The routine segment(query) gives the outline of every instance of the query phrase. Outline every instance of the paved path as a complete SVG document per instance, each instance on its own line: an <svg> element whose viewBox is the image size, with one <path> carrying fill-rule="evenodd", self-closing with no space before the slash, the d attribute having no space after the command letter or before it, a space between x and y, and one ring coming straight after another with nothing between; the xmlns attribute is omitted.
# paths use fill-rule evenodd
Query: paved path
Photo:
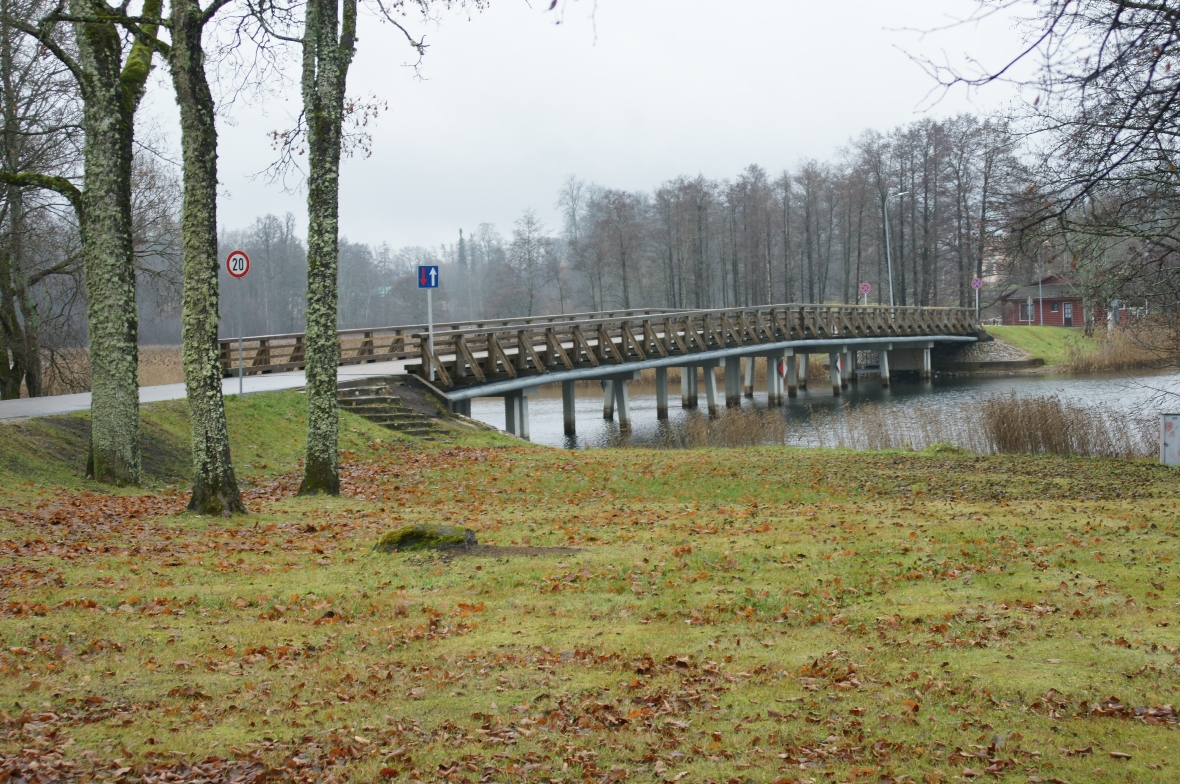
<svg viewBox="0 0 1180 784"><path fill-rule="evenodd" d="M45 416L86 410L90 409L91 393L76 394L0 401L0 420L7 419ZM306 384L303 370L270 374L247 376L243 379L242 388L244 394L276 391L301 388ZM357 365L342 366L338 370L338 379L344 381L377 376L387 376L404 372L405 361L391 361ZM186 398L184 383L140 387L140 404ZM223 379L223 393L228 396L238 394L239 383L237 378Z"/></svg>

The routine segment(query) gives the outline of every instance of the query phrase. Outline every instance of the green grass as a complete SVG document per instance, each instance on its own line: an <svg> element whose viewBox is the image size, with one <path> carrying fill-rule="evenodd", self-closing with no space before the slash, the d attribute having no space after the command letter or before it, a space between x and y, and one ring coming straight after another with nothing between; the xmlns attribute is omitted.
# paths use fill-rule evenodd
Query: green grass
<svg viewBox="0 0 1180 784"><path fill-rule="evenodd" d="M294 498L303 423L299 395L260 395L229 403L249 515L214 521L179 512L185 498L168 490L101 496L46 454L0 484L0 536L9 553L0 608L1 772L27 758L48 769L58 748L77 774L198 776L186 764L207 759L205 777L220 781L251 764L292 781L620 781L745 782L950 782L990 771L1001 781L1176 781L1178 726L1101 712L1111 696L1134 709L1174 703L1179 677L1180 580L1180 473L1145 461L982 455L951 451L858 453L783 449L573 452L530 446L489 433L456 434L452 445L398 439L359 420L344 420L343 497ZM417 522L467 526L499 549L486 555L375 553L372 545L388 530ZM144 416L180 438L182 415L152 408Z"/></svg>
<svg viewBox="0 0 1180 784"><path fill-rule="evenodd" d="M1035 358L1042 358L1046 365L1052 366L1062 364L1068 360L1070 347L1075 347L1086 353L1097 349L1098 345L1094 339L1085 337L1082 328L1072 328L1032 326L997 326L987 327L987 331L998 339L1022 349Z"/></svg>

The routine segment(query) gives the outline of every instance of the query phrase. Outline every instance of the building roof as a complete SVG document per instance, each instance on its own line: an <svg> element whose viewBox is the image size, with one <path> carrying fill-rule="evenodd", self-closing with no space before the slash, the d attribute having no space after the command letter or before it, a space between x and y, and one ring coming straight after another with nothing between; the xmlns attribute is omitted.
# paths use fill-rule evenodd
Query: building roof
<svg viewBox="0 0 1180 784"><path fill-rule="evenodd" d="M1042 297L1046 299L1081 299L1081 293L1073 282L1056 276L1049 276L1038 282L1023 286L1001 296L1002 300L1015 300L1024 301L1031 297L1035 299Z"/></svg>

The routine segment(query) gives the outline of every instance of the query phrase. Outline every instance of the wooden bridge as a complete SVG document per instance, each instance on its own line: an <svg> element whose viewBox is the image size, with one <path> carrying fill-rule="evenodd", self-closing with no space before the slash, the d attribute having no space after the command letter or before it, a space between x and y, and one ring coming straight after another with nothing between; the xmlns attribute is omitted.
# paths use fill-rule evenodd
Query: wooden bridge
<svg viewBox="0 0 1180 784"><path fill-rule="evenodd" d="M777 305L761 307L691 311L649 309L471 322L449 322L434 326L433 343L425 325L339 331L341 365L407 360L403 371L419 375L457 413L470 414L470 400L476 397L504 397L507 431L528 438L528 400L542 384L562 382L566 433L574 434L574 383L599 379L604 388L604 416L612 420L617 409L621 429L631 427L627 383L649 368L655 371L658 417L668 417L668 367L680 367L682 406L696 408L702 380L710 415L720 413L714 367L724 367L726 406L740 406L742 394L752 395L755 357L766 361L769 405L781 405L807 385L810 355L828 353L832 390L837 395L856 379L860 351L876 351L881 382L889 385L891 370L917 371L924 379L931 375L930 351L936 343L975 342L983 333L972 309L870 306ZM243 371L248 374L298 369L303 366L303 334L242 338ZM237 339L221 340L221 358L226 375L238 374Z"/></svg>

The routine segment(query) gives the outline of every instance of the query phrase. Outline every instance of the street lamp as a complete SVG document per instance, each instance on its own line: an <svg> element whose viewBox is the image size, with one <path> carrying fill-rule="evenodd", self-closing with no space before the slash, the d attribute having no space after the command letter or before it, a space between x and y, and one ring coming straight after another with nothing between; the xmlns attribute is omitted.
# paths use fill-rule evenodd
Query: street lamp
<svg viewBox="0 0 1180 784"><path fill-rule="evenodd" d="M891 259L891 245L889 231L888 208L888 200L893 197L887 194L883 202L886 249L889 282L890 304L892 308L894 305L894 296L893 277ZM909 191L893 194L897 197L908 195Z"/></svg>

